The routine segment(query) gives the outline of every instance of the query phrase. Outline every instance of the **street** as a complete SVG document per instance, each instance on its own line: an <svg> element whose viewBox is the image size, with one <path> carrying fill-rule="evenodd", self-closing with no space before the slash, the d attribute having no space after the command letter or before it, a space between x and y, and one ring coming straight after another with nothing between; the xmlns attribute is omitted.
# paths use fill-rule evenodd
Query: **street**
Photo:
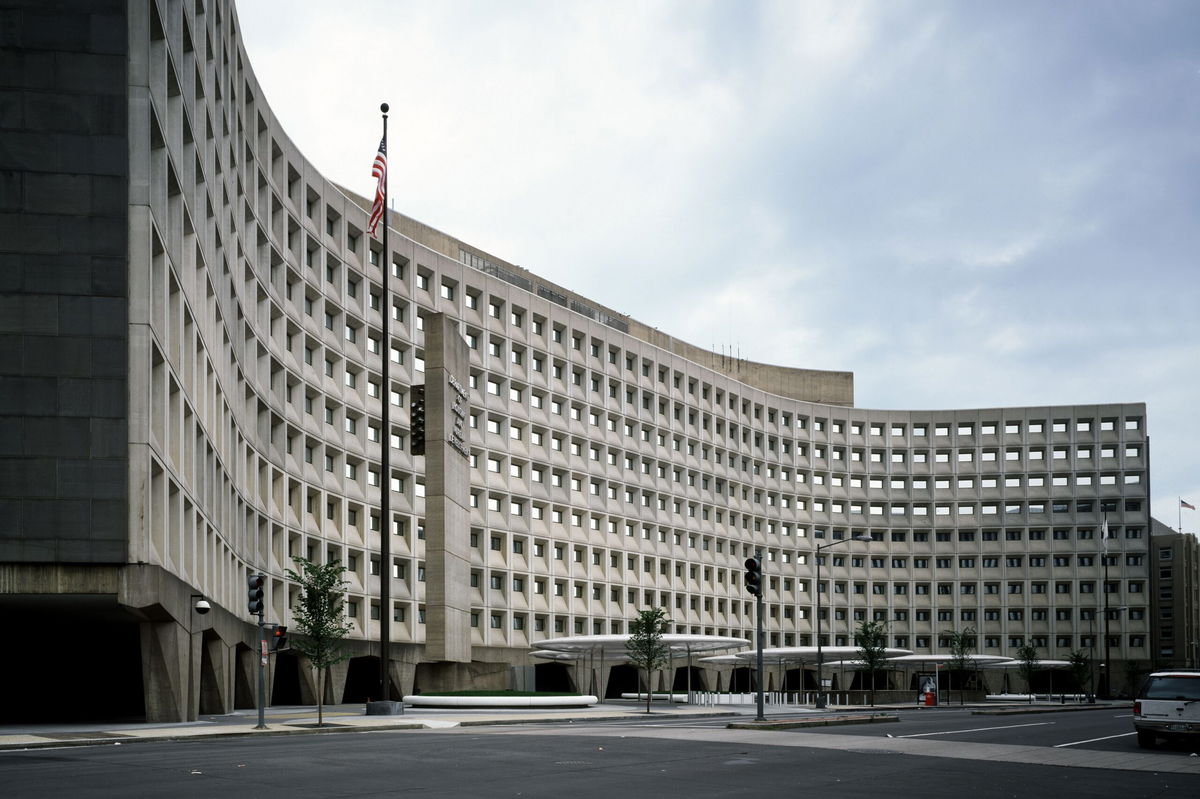
<svg viewBox="0 0 1200 799"><path fill-rule="evenodd" d="M727 719L657 717L588 723L522 724L429 731L402 731L162 741L0 752L0 780L6 797L127 797L133 795L168 795L176 799L230 794L306 797L379 797L419 792L432 796L618 796L625 799L682 795L701 797L799 793L824 797L910 796L985 799L1018 796L1194 797L1200 794L1200 774L1172 774L1167 769L1195 763L1182 748L1141 754L1131 736L1127 709L1112 708L1087 712L1007 716L972 716L967 711L903 712L899 723L775 732L726 730ZM1076 768L1019 761L1043 753L1060 758L1079 748L1113 761ZM1122 768L1109 752L1124 752L1150 765L1148 769Z"/></svg>
<svg viewBox="0 0 1200 799"><path fill-rule="evenodd" d="M939 708L935 710L904 710L899 712L900 722L896 724L852 725L789 731L794 732L847 736L942 739L955 741L1127 752L1140 752L1132 725L1132 711L1127 708L1112 708L1054 713L1004 715L974 714L971 709ZM725 719L702 720L681 718L649 722L653 724L676 727L723 728L729 721ZM1161 744L1155 752L1178 757L1187 757L1200 749L1200 740L1193 746ZM771 720L789 718L787 714L771 714ZM605 726L622 725L630 722L607 722ZM796 714L794 718L812 718L811 714Z"/></svg>

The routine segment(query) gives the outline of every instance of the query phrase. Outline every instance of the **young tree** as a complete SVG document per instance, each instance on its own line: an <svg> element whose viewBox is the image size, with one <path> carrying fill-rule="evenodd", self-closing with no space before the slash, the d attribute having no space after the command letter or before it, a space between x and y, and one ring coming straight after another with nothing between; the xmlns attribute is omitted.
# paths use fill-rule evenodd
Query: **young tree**
<svg viewBox="0 0 1200 799"><path fill-rule="evenodd" d="M1090 701L1094 701L1091 695L1090 684L1092 672L1092 663L1089 654L1082 649L1077 649L1070 652L1068 657L1069 669L1077 684L1078 690L1088 696Z"/></svg>
<svg viewBox="0 0 1200 799"><path fill-rule="evenodd" d="M287 577L300 585L300 591L292 611L298 636L291 646L306 656L317 673L318 726L323 726L323 704L328 668L351 657L342 649L342 641L353 627L345 618L344 597L347 582L343 579L344 569L338 559L324 565L315 564L303 557L297 556L292 558L299 571L287 569Z"/></svg>
<svg viewBox="0 0 1200 799"><path fill-rule="evenodd" d="M863 665L863 670L870 676L870 704L874 706L876 679L876 674L886 668L886 644L887 622L863 621L855 632L855 642L859 649L858 655Z"/></svg>
<svg viewBox="0 0 1200 799"><path fill-rule="evenodd" d="M1032 703L1033 699L1033 690L1032 679L1040 661L1036 647L1030 644L1024 644L1016 650L1016 656L1020 663L1019 670L1026 683L1030 697L1029 702Z"/></svg>
<svg viewBox="0 0 1200 799"><path fill-rule="evenodd" d="M647 705L646 712L650 714L653 686L653 673L665 664L669 655L669 648L662 640L670 621L662 607L638 611L637 616L631 623L627 651L633 664L637 667L645 670L647 678Z"/></svg>
<svg viewBox="0 0 1200 799"><path fill-rule="evenodd" d="M951 658L950 665L952 675L957 675L960 691L960 706L964 704L964 686L966 675L973 665L970 655L976 644L977 630L973 627L967 627L960 631L946 631L941 634L948 640Z"/></svg>

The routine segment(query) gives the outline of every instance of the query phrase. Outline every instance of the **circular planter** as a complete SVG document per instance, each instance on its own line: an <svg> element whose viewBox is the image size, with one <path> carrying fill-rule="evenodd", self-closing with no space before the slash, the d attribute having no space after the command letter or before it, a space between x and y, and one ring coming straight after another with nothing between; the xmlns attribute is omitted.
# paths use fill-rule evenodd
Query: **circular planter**
<svg viewBox="0 0 1200 799"><path fill-rule="evenodd" d="M590 706L598 702L597 697L588 695L550 696L450 696L410 695L403 698L404 703L412 707L469 708L573 708Z"/></svg>

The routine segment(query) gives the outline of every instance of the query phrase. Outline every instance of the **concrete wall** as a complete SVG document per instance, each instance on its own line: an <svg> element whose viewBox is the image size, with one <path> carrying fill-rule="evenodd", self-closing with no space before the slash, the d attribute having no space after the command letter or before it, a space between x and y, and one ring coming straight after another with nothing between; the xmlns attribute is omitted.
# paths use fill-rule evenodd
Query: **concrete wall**
<svg viewBox="0 0 1200 799"><path fill-rule="evenodd" d="M469 405L466 389L468 378L466 345L458 331L457 324L443 314L433 314L426 320L426 513L427 539L426 546L427 600L426 652L430 660L468 662L471 656L471 597L469 588L470 558L468 501L470 482L465 436Z"/></svg>
<svg viewBox="0 0 1200 799"><path fill-rule="evenodd" d="M0 561L117 562L126 557L126 223L127 157L125 71L125 3L121 0L88 2L7 3L0 15Z"/></svg>

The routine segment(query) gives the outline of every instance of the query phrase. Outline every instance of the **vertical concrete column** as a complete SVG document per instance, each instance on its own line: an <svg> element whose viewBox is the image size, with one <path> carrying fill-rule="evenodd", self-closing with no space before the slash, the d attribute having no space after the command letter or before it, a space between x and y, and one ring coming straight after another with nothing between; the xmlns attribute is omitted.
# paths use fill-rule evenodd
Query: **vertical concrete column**
<svg viewBox="0 0 1200 799"><path fill-rule="evenodd" d="M183 626L173 621L144 622L139 625L140 629L144 694L146 718L147 722L181 722L189 720L188 714L189 696L194 695L189 689L189 658L192 653L192 637Z"/></svg>
<svg viewBox="0 0 1200 799"><path fill-rule="evenodd" d="M391 681L399 690L401 697L413 694L415 681L416 664L407 662L393 660L390 663Z"/></svg>
<svg viewBox="0 0 1200 799"><path fill-rule="evenodd" d="M204 639L201 646L200 669L200 692L198 712L204 714L227 714L233 710L234 649L215 635Z"/></svg>
<svg viewBox="0 0 1200 799"><path fill-rule="evenodd" d="M469 372L468 349L455 321L439 313L427 317L425 322L426 474L426 655L429 660L469 662L471 658L469 539L469 449L467 444L469 408Z"/></svg>
<svg viewBox="0 0 1200 799"><path fill-rule="evenodd" d="M349 668L349 662L344 661L334 664L330 667L326 681L325 699L326 703L335 704L340 703L344 694Z"/></svg>

